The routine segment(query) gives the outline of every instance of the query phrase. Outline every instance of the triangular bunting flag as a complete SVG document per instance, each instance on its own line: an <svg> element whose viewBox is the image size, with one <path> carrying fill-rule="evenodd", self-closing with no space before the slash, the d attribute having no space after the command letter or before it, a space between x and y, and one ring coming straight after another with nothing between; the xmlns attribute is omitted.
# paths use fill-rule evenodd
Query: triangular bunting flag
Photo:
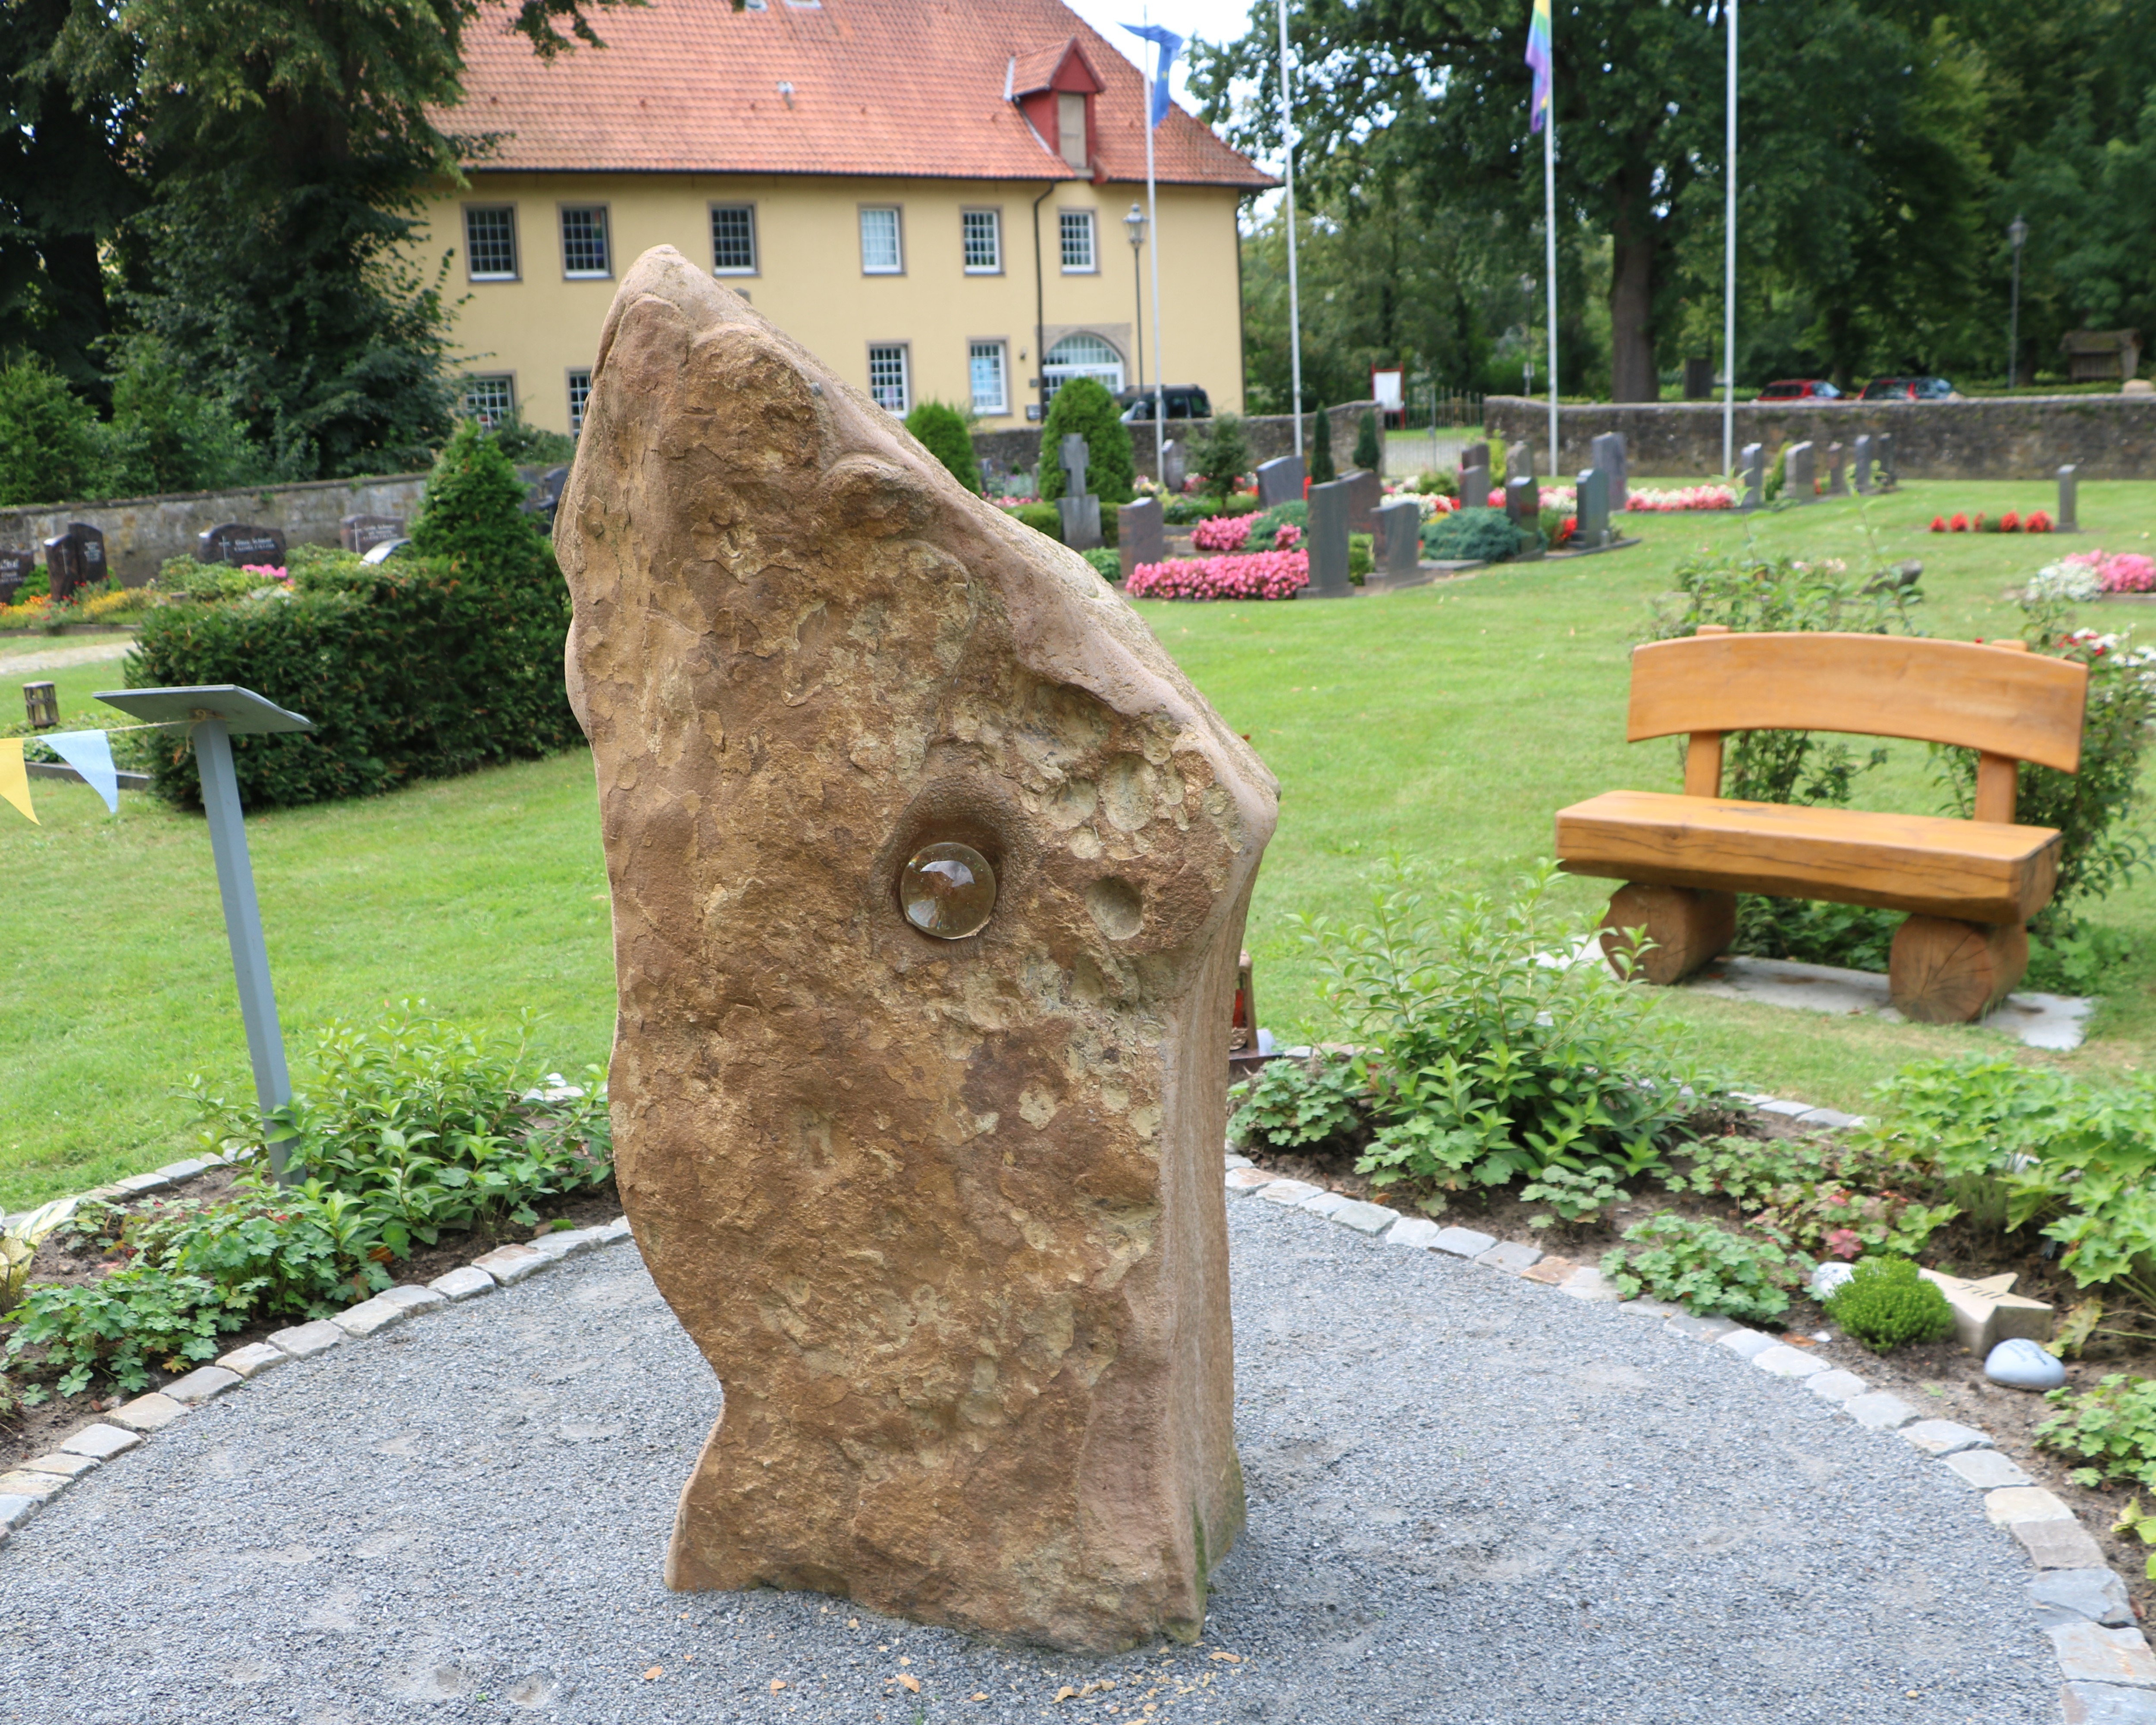
<svg viewBox="0 0 2156 1725"><path fill-rule="evenodd" d="M38 820L32 804L23 752L23 741L20 738L0 738L0 798L14 805L25 816L35 823Z"/></svg>
<svg viewBox="0 0 2156 1725"><path fill-rule="evenodd" d="M48 733L40 738L80 773L86 783L100 795L110 812L117 813L118 793L116 773L107 733L100 729L75 732Z"/></svg>

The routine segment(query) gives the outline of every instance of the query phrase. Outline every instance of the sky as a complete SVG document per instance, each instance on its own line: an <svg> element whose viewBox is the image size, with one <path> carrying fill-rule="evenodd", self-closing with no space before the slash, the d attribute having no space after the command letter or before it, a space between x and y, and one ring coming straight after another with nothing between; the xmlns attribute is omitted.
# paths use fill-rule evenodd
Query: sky
<svg viewBox="0 0 2156 1725"><path fill-rule="evenodd" d="M1164 25L1188 39L1196 36L1217 44L1240 39L1248 26L1252 0L1065 0L1065 3L1142 69L1155 49L1127 33L1120 25L1148 21ZM1188 92L1186 61L1179 56L1170 78L1171 95L1186 110L1194 112L1197 104Z"/></svg>

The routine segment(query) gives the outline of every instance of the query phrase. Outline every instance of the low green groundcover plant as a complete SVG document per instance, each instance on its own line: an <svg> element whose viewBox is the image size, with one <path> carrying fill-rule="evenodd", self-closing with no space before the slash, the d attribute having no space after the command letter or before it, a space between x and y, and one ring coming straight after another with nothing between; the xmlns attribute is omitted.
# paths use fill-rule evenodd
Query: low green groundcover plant
<svg viewBox="0 0 2156 1725"><path fill-rule="evenodd" d="M1423 552L1430 560L1495 562L1510 559L1533 543L1532 536L1524 535L1502 510L1470 506L1434 518L1424 527Z"/></svg>
<svg viewBox="0 0 2156 1725"><path fill-rule="evenodd" d="M1824 1307L1829 1317L1855 1340L1882 1355L1900 1347L1938 1341L1953 1330L1953 1314L1940 1287L1920 1276L1917 1265L1910 1259L1883 1256L1863 1258L1854 1266L1851 1278L1830 1296Z"/></svg>
<svg viewBox="0 0 2156 1725"><path fill-rule="evenodd" d="M2036 1428L2036 1445L2082 1463L2069 1475L2077 1484L2093 1488L2127 1479L2156 1488L2156 1379L2112 1373L2088 1391L2062 1388L2049 1392L2046 1400L2058 1411Z"/></svg>
<svg viewBox="0 0 2156 1725"><path fill-rule="evenodd" d="M1789 1290L1800 1279L1803 1266L1770 1242L1730 1230L1714 1222L1665 1212L1632 1225L1620 1236L1625 1243L1604 1255L1600 1268L1627 1300L1644 1295L1683 1305L1695 1313L1766 1322L1779 1316L1789 1305Z"/></svg>
<svg viewBox="0 0 2156 1725"><path fill-rule="evenodd" d="M1778 1140L1727 1136L1694 1147L1686 1167L1667 1177L1669 1189L1728 1199L1743 1213L1746 1225L1787 1249L1851 1260L1868 1252L1909 1256L1922 1250L1933 1234L1961 1214L1956 1204L1925 1204L1906 1189L1909 1172L1878 1146L1856 1146L1820 1138Z"/></svg>
<svg viewBox="0 0 2156 1725"><path fill-rule="evenodd" d="M4 1320L16 1326L5 1350L20 1400L39 1399L43 1384L21 1388L25 1367L51 1378L61 1395L80 1394L100 1373L125 1390L143 1389L153 1368L178 1370L219 1352L218 1337L265 1319L319 1317L390 1285L388 1266L448 1233L497 1221L536 1224L536 1203L600 1186L611 1177L611 1145L603 1091L595 1072L585 1086L538 1086L525 1037L490 1039L447 1024L409 1002L373 1026L333 1025L319 1037L310 1074L270 1126L286 1149L288 1184L270 1179L264 1122L249 1101L232 1102L193 1080L202 1147L240 1158L243 1174L233 1196L213 1203L158 1200L126 1209L85 1205L63 1229L96 1258L120 1257L121 1267L85 1285L32 1284Z"/></svg>
<svg viewBox="0 0 2156 1725"><path fill-rule="evenodd" d="M1252 1077L1230 1089L1230 1100L1238 1105L1232 1126L1239 1142L1249 1146L1287 1150L1354 1139L1362 1127L1368 1093L1363 1078L1348 1060L1317 1058L1270 1060Z"/></svg>

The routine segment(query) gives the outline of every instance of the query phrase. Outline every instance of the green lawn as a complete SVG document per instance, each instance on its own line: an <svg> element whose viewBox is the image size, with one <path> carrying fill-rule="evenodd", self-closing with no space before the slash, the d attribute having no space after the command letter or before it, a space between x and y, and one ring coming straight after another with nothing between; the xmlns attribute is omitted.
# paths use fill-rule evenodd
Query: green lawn
<svg viewBox="0 0 2156 1725"><path fill-rule="evenodd" d="M1282 781L1281 821L1259 883L1250 935L1265 1021L1286 1034L1327 1028L1291 916L1298 911L1354 915L1386 854L1396 850L1447 883L1497 886L1548 851L1553 810L1604 788L1677 787L1676 745L1621 742L1626 653L1679 555L1754 535L1763 548L1825 557L1861 553L1868 531L1887 557L1922 557L1928 631L1965 637L2012 633L2019 617L2002 591L2047 557L2079 547L2138 548L2156 531L2156 485L2085 485L2079 540L1928 535L1933 513L2051 506L2046 486L1917 484L1891 500L1839 501L1766 516L1627 516L1645 544L1602 557L1526 565L1442 587L1327 604L1141 605L1138 608L1235 729L1249 733ZM606 905L588 765L582 755L480 774L373 801L257 816L249 826L280 1009L295 1054L311 1025L414 995L461 1017L508 1024L525 1006L543 1014L542 1051L564 1069L603 1058L613 1022ZM131 794L115 819L83 788L41 783L36 828L0 806L0 938L15 957L0 1008L0 1207L12 1208L171 1159L186 1111L174 1089L197 1069L246 1089L244 1055L203 823ZM1847 1107L1904 1059L1999 1042L1985 1032L1836 1019L1671 993L1664 1001L1694 1026L1703 1054L1745 1083ZM2084 1071L2136 1065L2156 1044L2156 958L2144 940L2078 1054L2056 1058ZM1921 748L1907 745L1859 791L1864 806L1935 809ZM60 685L64 723L88 721L90 691L122 681L113 665L36 675ZM2156 932L2156 883L2141 883L2102 906L2097 919L2142 936ZM2092 608L2106 628L2156 619L2156 608L2119 604ZM1584 911L1603 890L1572 881L1563 891Z"/></svg>

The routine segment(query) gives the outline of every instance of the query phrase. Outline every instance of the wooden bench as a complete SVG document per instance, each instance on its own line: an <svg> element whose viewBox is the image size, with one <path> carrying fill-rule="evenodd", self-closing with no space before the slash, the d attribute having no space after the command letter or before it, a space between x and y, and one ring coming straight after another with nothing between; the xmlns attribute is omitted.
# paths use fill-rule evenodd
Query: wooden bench
<svg viewBox="0 0 2156 1725"><path fill-rule="evenodd" d="M2077 772L2087 682L2084 667L2025 651L2020 642L1977 644L1838 633L1737 634L1708 624L1694 637L1642 645L1633 653L1628 741L1689 734L1683 794L1614 790L1560 811L1556 820L1557 857L1567 872L1623 880L1602 923L1604 951L1615 958L1639 928L1654 945L1635 953L1634 973L1659 984L1677 982L1722 952L1734 935L1737 891L1879 906L1909 912L1893 941L1889 978L1892 1002L1908 1019L1933 1023L1974 1020L2012 988L2027 967L2026 922L2052 898L2061 836L2055 830L2014 824L2019 762ZM1834 732L1933 742L1979 752L1972 820L1735 801L1720 796L1724 736L1756 729Z"/></svg>

